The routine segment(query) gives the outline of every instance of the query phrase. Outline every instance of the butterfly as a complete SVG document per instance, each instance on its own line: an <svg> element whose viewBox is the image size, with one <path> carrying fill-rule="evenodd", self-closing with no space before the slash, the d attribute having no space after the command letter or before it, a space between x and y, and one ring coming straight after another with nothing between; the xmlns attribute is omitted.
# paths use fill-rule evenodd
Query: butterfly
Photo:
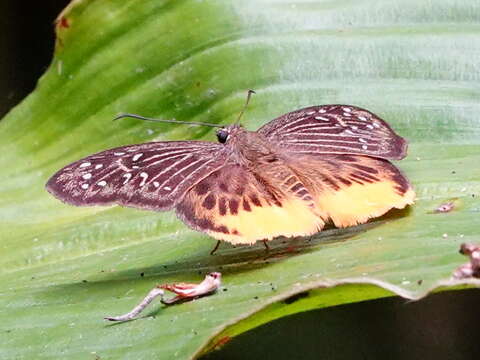
<svg viewBox="0 0 480 360"><path fill-rule="evenodd" d="M123 146L93 154L66 166L51 177L45 186L47 190L62 201L76 206L107 205L115 204L155 211L175 210L178 217L191 228L203 232L216 239L236 244L253 244L259 240L267 241L279 236L291 237L311 235L320 231L329 221L338 227L347 227L367 222L371 218L381 216L394 207L400 209L414 202L415 194L407 178L388 160L400 160L406 156L407 142L393 131L386 122L368 110L349 105L323 105L303 108L278 117L255 131L248 131L237 123L226 126L210 124L219 127L216 133L218 142L192 141L165 141Z"/></svg>

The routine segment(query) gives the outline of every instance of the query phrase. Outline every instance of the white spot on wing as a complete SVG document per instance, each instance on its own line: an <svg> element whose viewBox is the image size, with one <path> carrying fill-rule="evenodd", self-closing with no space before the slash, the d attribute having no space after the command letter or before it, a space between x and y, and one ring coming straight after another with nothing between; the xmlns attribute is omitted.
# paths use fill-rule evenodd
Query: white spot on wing
<svg viewBox="0 0 480 360"><path fill-rule="evenodd" d="M115 157L116 156L120 156L125 155L125 152L114 152Z"/></svg>
<svg viewBox="0 0 480 360"><path fill-rule="evenodd" d="M368 146L366 145L362 145L362 149L367 150L368 148Z"/></svg>
<svg viewBox="0 0 480 360"><path fill-rule="evenodd" d="M127 173L122 176L126 179L125 180L123 183L124 184L126 184L132 176L132 174L131 173Z"/></svg>
<svg viewBox="0 0 480 360"><path fill-rule="evenodd" d="M363 116L358 116L358 119L363 121L367 121L367 118Z"/></svg>
<svg viewBox="0 0 480 360"><path fill-rule="evenodd" d="M139 154L134 155L132 160L135 161L136 161L142 157L143 155L143 153L139 153Z"/></svg>
<svg viewBox="0 0 480 360"><path fill-rule="evenodd" d="M85 183L81 185L81 188L84 189L88 189L89 185L90 184Z"/></svg>
<svg viewBox="0 0 480 360"><path fill-rule="evenodd" d="M363 143L367 143L367 141L365 139L361 138L359 138L359 141Z"/></svg>
<svg viewBox="0 0 480 360"><path fill-rule="evenodd" d="M141 184L140 182L140 186L144 186L147 178L148 178L148 174L146 172L142 172L138 175L142 178Z"/></svg>
<svg viewBox="0 0 480 360"><path fill-rule="evenodd" d="M97 185L102 187L106 186L107 182L102 180L103 181L98 182Z"/></svg>
<svg viewBox="0 0 480 360"><path fill-rule="evenodd" d="M172 189L168 186L165 186L163 189L167 191L170 191Z"/></svg>
<svg viewBox="0 0 480 360"><path fill-rule="evenodd" d="M324 109L319 109L319 111L317 112L322 113L326 113L326 110Z"/></svg>
<svg viewBox="0 0 480 360"><path fill-rule="evenodd" d="M92 176L92 174L90 173L86 173L88 174L85 174L81 177L86 180L91 178Z"/></svg>
<svg viewBox="0 0 480 360"><path fill-rule="evenodd" d="M89 162L85 162L83 163L78 167L82 168L90 166L92 164Z"/></svg>
<svg viewBox="0 0 480 360"><path fill-rule="evenodd" d="M156 188L158 188L160 184L158 183L160 182L154 181L153 184Z"/></svg>
<svg viewBox="0 0 480 360"><path fill-rule="evenodd" d="M380 124L377 122L373 122L373 126L377 128L380 128Z"/></svg>
<svg viewBox="0 0 480 360"><path fill-rule="evenodd" d="M312 115L316 112L314 111L310 111L305 113L307 114L305 115Z"/></svg>
<svg viewBox="0 0 480 360"><path fill-rule="evenodd" d="M373 129L375 128L371 125L369 124L365 126L367 127L367 128L372 130Z"/></svg>
<svg viewBox="0 0 480 360"><path fill-rule="evenodd" d="M316 116L315 119L325 121L329 121L329 119L321 116Z"/></svg>
<svg viewBox="0 0 480 360"><path fill-rule="evenodd" d="M95 169L99 169L103 167L103 164L97 164L95 167Z"/></svg>
<svg viewBox="0 0 480 360"><path fill-rule="evenodd" d="M342 107L343 111L347 112L351 112L352 111L351 108L347 107L343 107L343 109Z"/></svg>

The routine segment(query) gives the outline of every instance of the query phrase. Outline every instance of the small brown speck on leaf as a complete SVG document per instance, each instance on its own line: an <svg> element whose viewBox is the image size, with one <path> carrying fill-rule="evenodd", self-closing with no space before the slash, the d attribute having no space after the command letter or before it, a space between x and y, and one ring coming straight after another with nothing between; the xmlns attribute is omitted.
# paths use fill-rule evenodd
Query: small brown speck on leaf
<svg viewBox="0 0 480 360"><path fill-rule="evenodd" d="M459 267L454 271L453 276L455 279L476 278L480 278L480 245L463 243L460 248L460 254L470 257L470 261L464 264Z"/></svg>
<svg viewBox="0 0 480 360"><path fill-rule="evenodd" d="M57 22L57 26L60 28L68 28L70 27L70 23L68 19L62 16Z"/></svg>
<svg viewBox="0 0 480 360"><path fill-rule="evenodd" d="M418 285L422 285L423 281L422 279L419 279L417 282Z"/></svg>
<svg viewBox="0 0 480 360"><path fill-rule="evenodd" d="M450 200L439 205L433 212L434 213L446 213L450 212L455 209L455 200Z"/></svg>
<svg viewBox="0 0 480 360"><path fill-rule="evenodd" d="M231 340L231 337L227 336L220 338L216 343L215 342L214 348L217 349L221 347L227 343Z"/></svg>

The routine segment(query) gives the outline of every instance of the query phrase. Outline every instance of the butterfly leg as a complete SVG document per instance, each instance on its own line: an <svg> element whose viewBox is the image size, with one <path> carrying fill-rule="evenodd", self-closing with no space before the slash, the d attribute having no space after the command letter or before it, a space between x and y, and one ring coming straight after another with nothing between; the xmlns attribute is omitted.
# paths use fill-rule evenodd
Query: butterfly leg
<svg viewBox="0 0 480 360"><path fill-rule="evenodd" d="M210 255L214 255L214 254L217 250L218 249L221 242L222 241L218 240L215 246L210 253Z"/></svg>

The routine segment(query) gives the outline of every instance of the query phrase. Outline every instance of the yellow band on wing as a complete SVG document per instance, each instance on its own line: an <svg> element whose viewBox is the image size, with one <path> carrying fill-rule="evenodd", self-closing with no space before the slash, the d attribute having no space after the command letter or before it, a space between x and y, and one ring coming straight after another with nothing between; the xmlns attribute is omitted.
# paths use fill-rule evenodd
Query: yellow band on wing
<svg viewBox="0 0 480 360"><path fill-rule="evenodd" d="M235 215L227 215L214 219L217 223L225 226L229 229L236 229L240 235L227 234L211 231L206 232L211 236L217 239L226 241L236 244L251 244L262 239L270 240L278 236L284 236L289 237L310 235L319 231L325 224L303 201L294 199L282 200L282 207L264 204L260 207L252 207L250 211L241 210Z"/></svg>
<svg viewBox="0 0 480 360"><path fill-rule="evenodd" d="M381 216L392 208L401 209L410 204L413 204L415 197L414 191L410 188L402 195L396 190L397 184L389 180L384 180L379 182L366 184L354 184L336 191L331 191L320 194L317 200L319 208L329 216L337 227L346 227L366 222L369 218Z"/></svg>

